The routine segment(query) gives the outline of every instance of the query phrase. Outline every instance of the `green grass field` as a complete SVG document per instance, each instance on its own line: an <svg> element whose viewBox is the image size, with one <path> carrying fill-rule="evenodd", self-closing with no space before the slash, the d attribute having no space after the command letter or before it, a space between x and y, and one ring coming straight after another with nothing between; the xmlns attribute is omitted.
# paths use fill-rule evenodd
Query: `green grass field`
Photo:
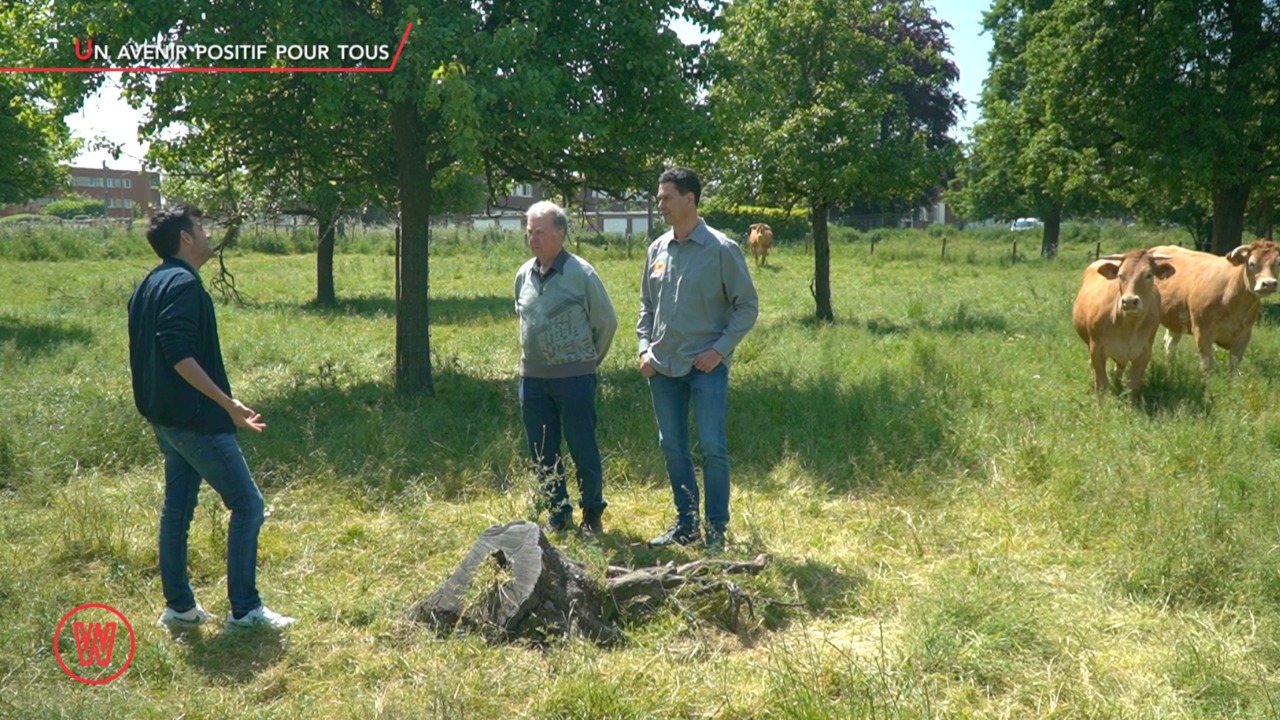
<svg viewBox="0 0 1280 720"><path fill-rule="evenodd" d="M1096 240L1107 253L1184 238L1115 228L1066 244L1056 262L1036 259L1037 237L1019 238L1026 261L1012 263L1009 232L891 232L833 245L834 326L812 323L812 258L800 244L784 245L754 274L761 297L761 320L734 357L729 421L734 487L728 557L771 556L767 571L740 583L756 599L753 614L733 629L725 603L695 598L626 615L627 644L608 650L574 639L543 648L435 636L402 616L450 573L485 527L532 515L533 480L525 469L514 376L519 354L511 296L514 271L527 253L517 238L443 237L430 267L436 397L403 400L393 395L393 258L368 238L336 258L338 308L313 307L315 256L261 248L227 255L245 304L219 304L222 344L236 395L263 414L268 430L239 437L269 506L260 547L259 584L267 604L301 620L282 637L253 632L224 637L214 627L178 643L153 623L163 607L155 558L162 470L154 440L131 404L124 302L153 261L138 235L0 239L0 397L0 718L1280 718L1280 410L1280 309L1269 303L1240 372L1202 376L1188 342L1171 361L1156 355L1143 407L1093 398L1085 348L1070 326L1071 303ZM601 575L606 564L644 566L699 557L699 548L654 552L642 543L670 522L672 509L646 386L634 368L634 323L644 248L591 242L581 252L602 273L623 325L603 371L599 407L609 509L598 541L556 540ZM90 687L67 678L54 656L53 630L65 613L83 603L107 603L127 616L137 633L137 653L127 672L109 684ZM207 487L191 532L191 572L199 600L218 616L225 615L225 510Z"/></svg>

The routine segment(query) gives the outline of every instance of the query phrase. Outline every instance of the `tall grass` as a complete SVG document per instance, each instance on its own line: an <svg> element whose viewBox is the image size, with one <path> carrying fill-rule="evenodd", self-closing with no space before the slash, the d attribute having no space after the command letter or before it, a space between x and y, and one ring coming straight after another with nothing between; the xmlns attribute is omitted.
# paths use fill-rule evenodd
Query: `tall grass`
<svg viewBox="0 0 1280 720"><path fill-rule="evenodd" d="M1069 325L1081 268L1097 253L1178 240L1135 229L1103 228L1064 244L1057 261L1012 257L1010 232L897 231L842 239L833 245L834 325L812 323L811 259L802 243L783 244L754 275L763 301L760 321L733 358L729 426L734 485L729 556L772 558L764 574L739 581L755 604L734 626L724 604L684 594L678 604L634 610L622 620L629 643L606 651L571 639L544 649L436 637L401 620L404 610L444 580L486 526L534 515L515 392L516 343L510 279L527 252L516 235L441 233L432 258L432 339L438 394L402 399L393 393L394 266L384 249L339 252L336 307L313 306L314 255L237 248L227 258L246 300L218 307L223 346L236 395L264 414L268 430L240 437L270 512L261 540L259 582L266 602L303 620L283 638L198 633L178 643L151 623L162 607L154 550L162 474L154 440L132 407L124 337L124 301L153 261L143 252L54 261L0 260L0 610L0 717L198 717L923 718L945 717L1278 718L1280 667L1280 500L1277 313L1269 303L1240 372L1204 376L1191 352L1154 360L1144 405L1093 397L1085 349ZM671 507L648 394L634 367L632 336L644 243L583 236L577 246L602 274L624 327L603 367L598 405L609 509L600 541L555 540L598 573L607 565L652 565L698 557L699 548L653 551L643 543L670 520ZM129 616L138 634L138 657L121 679L95 690L69 680L51 656L52 629L65 612L84 602L106 602ZM191 536L191 573L199 598L215 613L225 612L225 511L206 489ZM91 227L75 242L98 243Z"/></svg>

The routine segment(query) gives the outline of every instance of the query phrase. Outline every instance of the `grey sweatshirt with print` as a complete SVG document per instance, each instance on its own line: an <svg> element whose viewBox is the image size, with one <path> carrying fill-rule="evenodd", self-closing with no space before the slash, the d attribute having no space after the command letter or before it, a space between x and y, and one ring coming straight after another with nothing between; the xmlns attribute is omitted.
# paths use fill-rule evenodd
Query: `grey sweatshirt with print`
<svg viewBox="0 0 1280 720"><path fill-rule="evenodd" d="M521 266L515 278L515 308L519 318L519 330L522 353L519 373L526 378L564 378L594 373L609 351L618 323L612 302L601 280L592 266L581 258L563 249L543 276L534 257Z"/></svg>

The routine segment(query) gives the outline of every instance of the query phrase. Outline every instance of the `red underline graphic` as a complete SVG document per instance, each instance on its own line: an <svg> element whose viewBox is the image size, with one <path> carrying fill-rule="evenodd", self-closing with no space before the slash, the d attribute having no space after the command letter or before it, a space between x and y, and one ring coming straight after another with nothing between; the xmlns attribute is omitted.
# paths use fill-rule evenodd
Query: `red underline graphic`
<svg viewBox="0 0 1280 720"><path fill-rule="evenodd" d="M42 68L0 67L0 72L25 73L167 73L323 73L388 73L393 71L400 57L413 24L409 22L390 65L386 67L158 67L78 67Z"/></svg>

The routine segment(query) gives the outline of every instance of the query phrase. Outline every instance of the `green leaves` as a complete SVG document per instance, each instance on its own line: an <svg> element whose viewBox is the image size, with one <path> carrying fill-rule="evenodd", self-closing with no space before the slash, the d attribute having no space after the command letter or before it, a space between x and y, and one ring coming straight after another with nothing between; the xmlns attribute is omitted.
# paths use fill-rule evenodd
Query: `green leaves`
<svg viewBox="0 0 1280 720"><path fill-rule="evenodd" d="M995 40L991 70L983 95L984 119L974 132L975 144L964 172L961 199L972 215L1011 217L1057 204L1076 216L1122 205L1152 220L1200 216L1204 206L1227 190L1256 186L1275 179L1280 119L1273 106L1280 95L1280 46L1274 39L1280 24L1280 4L1270 0L1219 0L1209 3L1012 0L996 0L985 21ZM1216 213L1239 213L1238 204L1218 206ZM1233 248L1239 236L1214 240Z"/></svg>
<svg viewBox="0 0 1280 720"><path fill-rule="evenodd" d="M725 72L711 91L712 109L719 125L723 189L736 199L807 205L820 201L838 204L912 199L938 181L946 167L952 141L947 136L961 99L948 87L958 77L955 67L941 56L947 45L941 26L919 3L816 0L757 1L735 2L725 13L725 31L717 50Z"/></svg>
<svg viewBox="0 0 1280 720"><path fill-rule="evenodd" d="M924 194L942 178L951 160L953 143L947 136L961 99L948 87L958 76L955 66L941 58L947 47L941 24L914 0L737 0L726 11L716 65L724 70L711 89L711 108L717 127L712 178L730 201L809 209L815 245L815 298L819 320L832 321L827 215L832 207L867 202L908 202Z"/></svg>
<svg viewBox="0 0 1280 720"><path fill-rule="evenodd" d="M56 76L0 73L0 205L21 202L48 194L66 179L60 164L73 156L75 148L59 108L59 99L68 91ZM37 4L29 7L0 5L0 67L35 67L48 66L49 57L47 47L41 43L33 19L45 14Z"/></svg>

